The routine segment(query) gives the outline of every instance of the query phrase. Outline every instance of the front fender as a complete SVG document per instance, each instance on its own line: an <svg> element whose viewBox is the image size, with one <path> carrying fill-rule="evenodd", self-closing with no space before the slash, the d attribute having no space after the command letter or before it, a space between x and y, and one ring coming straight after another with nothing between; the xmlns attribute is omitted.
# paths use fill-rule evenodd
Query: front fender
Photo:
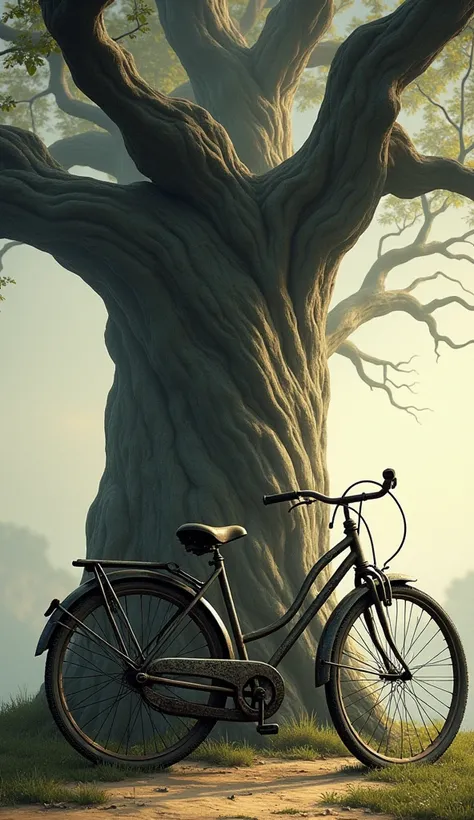
<svg viewBox="0 0 474 820"><path fill-rule="evenodd" d="M362 597L369 594L369 589L364 583L360 586L355 588L344 597L335 608L328 619L323 630L318 646L315 664L315 685L318 687L329 682L330 674L330 667L327 662L331 660L333 646L336 635L343 620L353 605ZM404 585L411 581L417 580L404 574L387 573L386 576L390 582L391 586Z"/></svg>
<svg viewBox="0 0 474 820"><path fill-rule="evenodd" d="M39 656L49 648L52 639L62 620L66 616L62 608L69 610L88 595L95 588L100 589L96 579L92 578L75 589L57 606L44 627L36 647L35 656ZM154 579L158 577L169 585L178 588L189 596L190 601L197 594L190 586L177 579L156 571L139 569L141 570L119 570L106 574L109 579L115 581L132 578L139 579ZM231 639L224 623L218 613L205 599L201 598L199 604L205 607L211 617L215 620L216 628L220 630L227 645L228 658L233 658L234 654Z"/></svg>

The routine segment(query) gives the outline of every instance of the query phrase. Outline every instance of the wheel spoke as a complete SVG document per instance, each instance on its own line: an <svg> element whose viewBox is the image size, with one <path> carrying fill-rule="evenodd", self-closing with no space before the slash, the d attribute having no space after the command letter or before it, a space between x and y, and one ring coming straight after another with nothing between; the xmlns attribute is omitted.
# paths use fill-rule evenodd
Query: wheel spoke
<svg viewBox="0 0 474 820"><path fill-rule="evenodd" d="M175 762L188 753L178 751L196 745L212 729L212 721L168 714L154 708L146 693L154 690L167 692L182 703L188 701L224 706L225 694L193 690L188 694L176 693L165 686L155 685L142 687L136 680L135 654L138 647L154 646L159 635L163 649L159 656L202 658L223 657L220 637L216 631L211 632L200 604L183 615L188 599L161 581L126 581L115 583L115 624L121 631L126 651L130 653L131 664L114 652L117 639L100 596L94 593L71 613L78 619L58 636L56 666L59 686L49 687L60 692L56 697L61 720L60 725L84 754L103 762L128 762L145 765L168 760L173 755ZM155 649L154 660L159 659Z"/></svg>
<svg viewBox="0 0 474 820"><path fill-rule="evenodd" d="M460 724L465 703L458 691L466 688L465 665L459 641L443 611L435 602L412 587L393 587L393 604L386 611L393 640L412 673L411 679L403 680L402 669L380 628L373 602L366 597L357 603L340 628L331 660L331 678L327 685L330 710L336 727L351 751L364 763L371 765L387 765L392 761L435 760L451 743ZM372 625L381 648L398 671L399 677L384 679L385 666L371 636ZM371 623L370 612L375 613Z"/></svg>

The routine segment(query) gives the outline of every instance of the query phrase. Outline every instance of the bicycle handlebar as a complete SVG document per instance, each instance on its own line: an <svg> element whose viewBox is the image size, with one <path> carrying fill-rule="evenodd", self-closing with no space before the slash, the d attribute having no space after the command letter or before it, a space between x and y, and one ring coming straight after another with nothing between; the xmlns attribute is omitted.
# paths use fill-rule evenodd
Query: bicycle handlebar
<svg viewBox="0 0 474 820"><path fill-rule="evenodd" d="M263 495L263 504L267 505L289 501L297 500L300 498L307 498L320 501L327 504L340 505L348 505L362 501L377 499L386 495L390 490L396 486L396 478L395 471L391 468L386 468L383 472L383 482L382 487L379 491L348 496L343 496L334 498L328 497L315 491L307 490L299 490L267 495Z"/></svg>

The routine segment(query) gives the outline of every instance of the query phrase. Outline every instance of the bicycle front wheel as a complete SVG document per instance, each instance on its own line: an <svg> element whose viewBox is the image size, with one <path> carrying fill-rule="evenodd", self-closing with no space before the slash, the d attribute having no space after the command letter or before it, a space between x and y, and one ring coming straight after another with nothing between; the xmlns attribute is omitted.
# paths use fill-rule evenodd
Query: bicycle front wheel
<svg viewBox="0 0 474 820"><path fill-rule="evenodd" d="M74 618L65 619L53 638L47 657L45 673L45 689L50 709L59 728L71 745L84 756L95 762L140 767L162 767L172 765L190 754L205 738L215 724L215 719L198 719L166 714L151 705L124 655L136 660L146 647L154 646L153 657L226 658L229 654L223 634L205 606L199 602L182 618L190 599L179 587L158 579L126 579L112 582L119 604L112 602L113 624L99 590L93 590L70 611ZM225 706L226 695L218 692L196 692L185 695L182 688L163 686L163 693L176 698L198 701L213 706ZM163 632L165 637L157 642L155 637Z"/></svg>
<svg viewBox="0 0 474 820"><path fill-rule="evenodd" d="M410 680L389 678L383 659L370 634L370 625L374 628L379 644L397 671L403 671L388 644L379 621L374 603L367 595L355 603L339 627L333 647L330 681L325 685L328 708L337 732L349 750L364 764L371 767L381 767L393 764L434 762L447 750L459 730L466 706L468 683L466 659L457 630L444 610L428 595L412 586L392 586L393 603L385 609L395 644L413 676Z"/></svg>

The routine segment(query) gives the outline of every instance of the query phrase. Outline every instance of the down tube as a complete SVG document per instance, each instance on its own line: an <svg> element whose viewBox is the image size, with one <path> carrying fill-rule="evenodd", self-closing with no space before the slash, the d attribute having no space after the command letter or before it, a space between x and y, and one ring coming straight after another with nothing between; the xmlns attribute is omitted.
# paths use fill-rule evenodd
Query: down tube
<svg viewBox="0 0 474 820"><path fill-rule="evenodd" d="M291 648L306 628L313 618L328 599L350 569L355 563L355 556L351 549L351 552L334 573L300 619L296 623L286 638L268 662L272 666L276 667Z"/></svg>

